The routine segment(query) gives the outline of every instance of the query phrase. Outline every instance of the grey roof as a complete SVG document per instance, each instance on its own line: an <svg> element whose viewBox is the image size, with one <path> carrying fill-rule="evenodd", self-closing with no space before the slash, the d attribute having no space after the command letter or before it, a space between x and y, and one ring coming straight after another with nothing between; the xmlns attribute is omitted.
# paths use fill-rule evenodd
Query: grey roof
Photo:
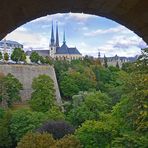
<svg viewBox="0 0 148 148"><path fill-rule="evenodd" d="M49 50L33 50L31 51L26 51L26 53L29 57L31 54L31 53L35 51L36 52L41 56L45 56L43 57L49 56Z"/></svg>
<svg viewBox="0 0 148 148"><path fill-rule="evenodd" d="M57 48L56 50L56 54L77 54L81 55L81 54L78 50L77 48L70 48L64 43L62 46Z"/></svg>
<svg viewBox="0 0 148 148"><path fill-rule="evenodd" d="M18 45L23 45L15 41L6 40L6 45L7 44L12 44L15 45L13 44ZM3 44L5 41L3 39L2 41L1 39L0 44Z"/></svg>

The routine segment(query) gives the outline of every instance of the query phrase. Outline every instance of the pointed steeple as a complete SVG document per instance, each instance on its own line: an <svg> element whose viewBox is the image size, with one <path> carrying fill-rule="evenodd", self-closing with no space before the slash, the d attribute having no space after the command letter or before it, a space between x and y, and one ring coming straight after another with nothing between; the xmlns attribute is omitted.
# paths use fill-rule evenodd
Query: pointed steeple
<svg viewBox="0 0 148 148"><path fill-rule="evenodd" d="M63 44L66 44L65 34L65 30L64 29L63 38Z"/></svg>
<svg viewBox="0 0 148 148"><path fill-rule="evenodd" d="M53 26L53 22L52 20L52 24L51 35L51 45L54 45L54 33Z"/></svg>
<svg viewBox="0 0 148 148"><path fill-rule="evenodd" d="M56 47L59 47L59 41L58 28L58 23L56 21Z"/></svg>

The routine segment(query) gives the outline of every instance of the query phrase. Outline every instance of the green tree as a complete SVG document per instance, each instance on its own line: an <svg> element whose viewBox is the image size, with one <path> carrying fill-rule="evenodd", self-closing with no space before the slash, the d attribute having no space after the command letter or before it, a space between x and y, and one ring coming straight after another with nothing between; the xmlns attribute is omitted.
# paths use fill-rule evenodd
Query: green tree
<svg viewBox="0 0 148 148"><path fill-rule="evenodd" d="M21 60L21 61L26 62L26 55L24 51L22 51Z"/></svg>
<svg viewBox="0 0 148 148"><path fill-rule="evenodd" d="M72 96L76 94L80 91L77 84L76 84L74 79L69 76L66 76L66 74L60 82L60 87L62 95L63 96L67 99L71 98Z"/></svg>
<svg viewBox="0 0 148 148"><path fill-rule="evenodd" d="M37 62L41 59L40 58L39 54L37 52L33 51L30 56L30 58L31 62L35 63L39 63Z"/></svg>
<svg viewBox="0 0 148 148"><path fill-rule="evenodd" d="M39 59L42 64L45 64L46 62L44 57L42 56L40 56L40 59Z"/></svg>
<svg viewBox="0 0 148 148"><path fill-rule="evenodd" d="M21 110L14 111L12 114L12 116L10 124L10 132L13 138L14 142L18 142L27 132L37 129L41 124L47 120L48 120L46 114L39 112L33 112L29 110L25 109L19 109Z"/></svg>
<svg viewBox="0 0 148 148"><path fill-rule="evenodd" d="M54 105L55 101L55 93L53 81L48 75L39 75L38 77L33 79L32 86L33 90L34 90L31 96L31 100L28 102L30 102L30 106L34 111L38 111L45 112L47 111Z"/></svg>
<svg viewBox="0 0 148 148"><path fill-rule="evenodd" d="M54 148L54 146L56 142L53 138L52 135L45 133L42 134L38 133L28 133L21 139L22 140L18 143L17 148L48 148L52 147Z"/></svg>
<svg viewBox="0 0 148 148"><path fill-rule="evenodd" d="M51 120L55 120L53 121L60 120L64 120L65 118L65 117L64 113L60 111L60 108L56 106L52 106L46 113L46 116Z"/></svg>
<svg viewBox="0 0 148 148"><path fill-rule="evenodd" d="M9 60L9 56L8 53L4 53L4 60L7 61Z"/></svg>
<svg viewBox="0 0 148 148"><path fill-rule="evenodd" d="M100 113L103 112L108 112L110 107L110 101L111 101L106 94L104 94L100 92L92 92L88 93L84 98L84 102L83 100L80 104L79 102L79 106L77 106L71 109L68 114L67 117L67 118L73 125L77 126L81 125L84 121L89 120L98 120L100 117Z"/></svg>
<svg viewBox="0 0 148 148"><path fill-rule="evenodd" d="M59 140L57 140L56 144L56 148L82 148L82 146L79 140L73 135L67 135L65 136Z"/></svg>
<svg viewBox="0 0 148 148"><path fill-rule="evenodd" d="M5 76L2 74L0 74L0 103L2 107L7 107L8 93L7 93L4 81Z"/></svg>
<svg viewBox="0 0 148 148"><path fill-rule="evenodd" d="M8 75L4 77L3 84L5 88L6 92L5 92L6 94L3 93L2 99L5 99L5 95L7 99L6 101L9 108L10 107L11 107L14 102L20 100L21 98L19 94L20 94L20 90L22 89L22 85L19 81L19 80L15 78L12 74L8 74Z"/></svg>
<svg viewBox="0 0 148 148"><path fill-rule="evenodd" d="M9 127L11 118L11 114L9 111L5 113L3 117L3 118L0 119L0 147L3 148L10 148L12 145L12 138L10 132L10 128Z"/></svg>
<svg viewBox="0 0 148 148"><path fill-rule="evenodd" d="M26 57L25 53L24 52L21 48L15 48L12 53L11 56L11 60L15 61L17 63L20 61L25 61Z"/></svg>
<svg viewBox="0 0 148 148"><path fill-rule="evenodd" d="M85 148L95 148L99 147L97 148L102 148L111 147L111 142L114 136L114 132L111 130L110 126L105 124L105 123L97 121L91 120L89 122L89 120L85 122L84 122L81 127L80 127L76 130L75 135L80 141Z"/></svg>
<svg viewBox="0 0 148 148"><path fill-rule="evenodd" d="M2 60L3 56L2 57L2 52L0 52L0 60Z"/></svg>

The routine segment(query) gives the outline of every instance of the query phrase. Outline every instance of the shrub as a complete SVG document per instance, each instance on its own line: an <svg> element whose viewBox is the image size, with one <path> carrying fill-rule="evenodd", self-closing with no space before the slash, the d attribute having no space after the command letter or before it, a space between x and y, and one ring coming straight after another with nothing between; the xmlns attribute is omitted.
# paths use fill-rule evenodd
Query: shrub
<svg viewBox="0 0 148 148"><path fill-rule="evenodd" d="M109 125L104 124L106 123L91 120L89 121L87 121L82 124L82 127L78 128L75 133L76 136L81 142L84 146L86 148L93 148L91 147L95 148L99 147L100 148L105 148L111 146L110 144L112 139L112 137L114 132L110 129Z"/></svg>
<svg viewBox="0 0 148 148"><path fill-rule="evenodd" d="M55 141L51 135L47 133L39 134L41 133L28 133L21 139L22 140L18 143L17 148L50 148L50 147L54 148L55 147L51 147L54 146L55 142Z"/></svg>
<svg viewBox="0 0 148 148"><path fill-rule="evenodd" d="M46 132L52 134L55 139L59 139L68 134L70 134L74 133L74 128L69 124L64 121L49 121L45 123L38 129L36 130L41 133L42 133Z"/></svg>
<svg viewBox="0 0 148 148"><path fill-rule="evenodd" d="M56 142L56 147L59 148L82 148L82 145L81 145L79 140L73 135L67 135L65 136L61 139Z"/></svg>
<svg viewBox="0 0 148 148"><path fill-rule="evenodd" d="M47 75L39 75L38 77L33 79L32 86L33 90L34 90L31 96L31 100L29 101L30 103L30 107L35 111L45 112L49 110L54 104L55 102L55 93L53 80Z"/></svg>
<svg viewBox="0 0 148 148"><path fill-rule="evenodd" d="M47 120L46 118L46 114L39 112L33 112L29 110L25 109L21 109L19 110L18 110L14 112L13 112L11 121L10 126L10 131L14 139L14 141L19 141L21 137L22 138L27 132L34 130L40 126L43 122Z"/></svg>
<svg viewBox="0 0 148 148"><path fill-rule="evenodd" d="M10 130L9 126L11 118L11 114L9 111L5 113L2 119L0 119L0 148L10 148L12 145L12 139L10 134Z"/></svg>

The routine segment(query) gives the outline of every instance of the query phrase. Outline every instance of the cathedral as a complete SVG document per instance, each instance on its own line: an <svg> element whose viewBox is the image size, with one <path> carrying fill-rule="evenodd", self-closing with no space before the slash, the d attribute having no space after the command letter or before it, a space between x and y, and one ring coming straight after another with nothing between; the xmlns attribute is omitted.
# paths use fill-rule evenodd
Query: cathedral
<svg viewBox="0 0 148 148"><path fill-rule="evenodd" d="M63 43L61 47L59 44L59 36L58 29L58 25L56 22L56 38L54 38L54 33L53 24L52 22L51 33L51 37L49 45L49 49L47 50L34 50L32 49L31 51L27 51L26 53L29 57L33 51L37 52L40 56L46 57L47 56L53 58L51 59L62 60L70 60L70 61L72 60L81 59L83 58L81 53L80 53L76 47L68 47L66 43L65 34L65 33L64 31L63 38Z"/></svg>
<svg viewBox="0 0 148 148"><path fill-rule="evenodd" d="M78 50L76 47L68 47L66 43L65 34L65 33L64 31L63 38L63 43L61 47L59 45L59 39L58 28L58 24L56 24L56 41L54 38L54 33L53 24L52 22L51 34L51 38L49 48L50 53L50 57L55 58L53 59L64 60L69 60L82 59L82 55Z"/></svg>

